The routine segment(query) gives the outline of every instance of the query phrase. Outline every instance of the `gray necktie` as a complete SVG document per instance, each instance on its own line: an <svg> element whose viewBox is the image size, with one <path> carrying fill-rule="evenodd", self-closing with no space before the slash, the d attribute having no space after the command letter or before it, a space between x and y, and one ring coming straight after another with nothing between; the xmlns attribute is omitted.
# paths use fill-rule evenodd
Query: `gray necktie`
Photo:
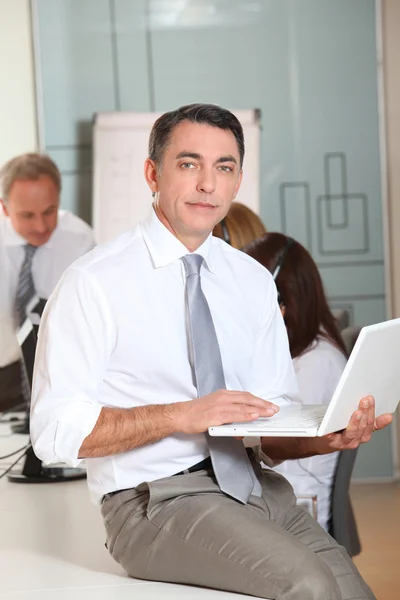
<svg viewBox="0 0 400 600"><path fill-rule="evenodd" d="M18 280L16 297L15 301L15 305L18 321L18 326L22 325L26 317L26 307L35 294L35 288L32 275L32 260L37 248L29 244L24 245L25 257L21 267Z"/></svg>
<svg viewBox="0 0 400 600"><path fill-rule="evenodd" d="M197 391L200 397L226 387L220 351L210 309L201 287L200 269L204 259L199 254L190 254L182 258L186 271L186 295L189 318L189 324ZM242 441L227 437L217 437L211 436L206 432L206 437L208 444L214 472L221 491L246 505L251 493L261 497L262 490Z"/></svg>

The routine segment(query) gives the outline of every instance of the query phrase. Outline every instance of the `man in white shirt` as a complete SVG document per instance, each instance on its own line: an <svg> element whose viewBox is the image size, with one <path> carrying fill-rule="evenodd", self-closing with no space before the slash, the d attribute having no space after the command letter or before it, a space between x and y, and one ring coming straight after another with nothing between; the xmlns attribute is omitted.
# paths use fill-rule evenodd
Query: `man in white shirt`
<svg viewBox="0 0 400 600"><path fill-rule="evenodd" d="M75 466L85 457L92 500L102 505L109 551L131 576L146 579L200 585L282 600L374 598L346 554L296 502L290 485L273 470L263 474L251 451L248 458L242 443L231 439L238 454L237 466L222 443L218 450L206 431L212 425L273 415L297 390L285 329L276 299L276 290L271 275L252 259L210 235L215 225L225 216L241 182L244 148L242 127L230 112L212 105L192 105L164 114L153 126L145 168L146 179L155 200L150 218L114 241L97 248L67 270L45 309L37 352L31 416L31 436L36 454L45 462L64 461ZM388 424L390 415L374 419L373 399L365 399L345 432L310 441L301 447L301 456L353 446L369 439L372 431ZM234 495L243 483L234 472L246 462L252 490L244 501ZM198 390L222 363L224 384L203 395ZM272 443L272 454L284 453L286 439ZM214 360L205 368L204 342ZM199 264L203 297L199 300L199 275L191 267ZM202 317L204 340L195 320ZM205 296L211 315L206 316ZM215 354L216 338L221 352ZM230 483L236 489L225 492ZM210 329L211 316L215 331Z"/></svg>
<svg viewBox="0 0 400 600"><path fill-rule="evenodd" d="M42 300L41 305L47 300L65 270L71 263L94 247L93 230L81 219L70 213L59 209L61 185L61 175L56 165L48 156L32 153L15 157L6 163L0 171L1 188L0 213L0 249L2 254L0 265L0 411L16 406L25 400L21 388L20 351L16 336L16 332L20 324L21 315L32 292ZM27 251L32 253L27 259ZM22 284L22 297L19 292Z"/></svg>

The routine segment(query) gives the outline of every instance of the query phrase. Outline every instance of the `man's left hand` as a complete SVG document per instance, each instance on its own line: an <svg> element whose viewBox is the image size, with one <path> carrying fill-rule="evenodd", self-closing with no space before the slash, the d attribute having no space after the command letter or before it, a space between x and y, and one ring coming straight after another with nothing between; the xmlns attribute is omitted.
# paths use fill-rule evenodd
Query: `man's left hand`
<svg viewBox="0 0 400 600"><path fill-rule="evenodd" d="M323 454L331 452L357 448L361 444L369 441L373 432L377 431L382 429L391 423L393 418L389 413L381 415L375 418L375 403L373 397L369 396L360 401L358 409L352 416L346 429L342 431L325 435L320 438L320 445L321 443L320 453Z"/></svg>

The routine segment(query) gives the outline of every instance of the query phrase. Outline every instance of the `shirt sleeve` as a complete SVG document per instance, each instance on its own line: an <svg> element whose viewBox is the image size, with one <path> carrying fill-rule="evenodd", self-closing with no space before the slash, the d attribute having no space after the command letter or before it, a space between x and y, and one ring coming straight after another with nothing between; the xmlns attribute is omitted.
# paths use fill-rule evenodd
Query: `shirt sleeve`
<svg viewBox="0 0 400 600"><path fill-rule="evenodd" d="M99 390L115 340L113 318L103 290L92 274L72 268L67 270L47 303L40 326L36 353L31 408L31 438L34 450L38 457L46 463L63 462L75 467L79 464L78 453L84 439L91 433L98 419L102 406L99 400Z"/></svg>
<svg viewBox="0 0 400 600"><path fill-rule="evenodd" d="M298 388L291 357L286 329L276 298L276 289L270 280L266 294L266 299L259 333L256 340L253 358L253 368L254 394L280 405L288 404L298 399Z"/></svg>

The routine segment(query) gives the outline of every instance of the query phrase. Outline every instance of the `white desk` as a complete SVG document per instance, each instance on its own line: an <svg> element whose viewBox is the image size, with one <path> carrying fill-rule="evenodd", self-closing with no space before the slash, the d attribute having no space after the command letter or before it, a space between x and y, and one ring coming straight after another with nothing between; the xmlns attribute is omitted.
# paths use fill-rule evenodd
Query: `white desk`
<svg viewBox="0 0 400 600"><path fill-rule="evenodd" d="M0 482L0 599L6 600L153 600L161 598L165 600L254 600L254 597L240 595L193 587L141 581L128 578L122 569L113 561L104 546L105 536L99 509L90 502L85 481L50 484L12 484L4 477ZM10 434L9 425L0 424L0 457L26 444L27 436ZM0 473L12 462L11 458L0 462Z"/></svg>

